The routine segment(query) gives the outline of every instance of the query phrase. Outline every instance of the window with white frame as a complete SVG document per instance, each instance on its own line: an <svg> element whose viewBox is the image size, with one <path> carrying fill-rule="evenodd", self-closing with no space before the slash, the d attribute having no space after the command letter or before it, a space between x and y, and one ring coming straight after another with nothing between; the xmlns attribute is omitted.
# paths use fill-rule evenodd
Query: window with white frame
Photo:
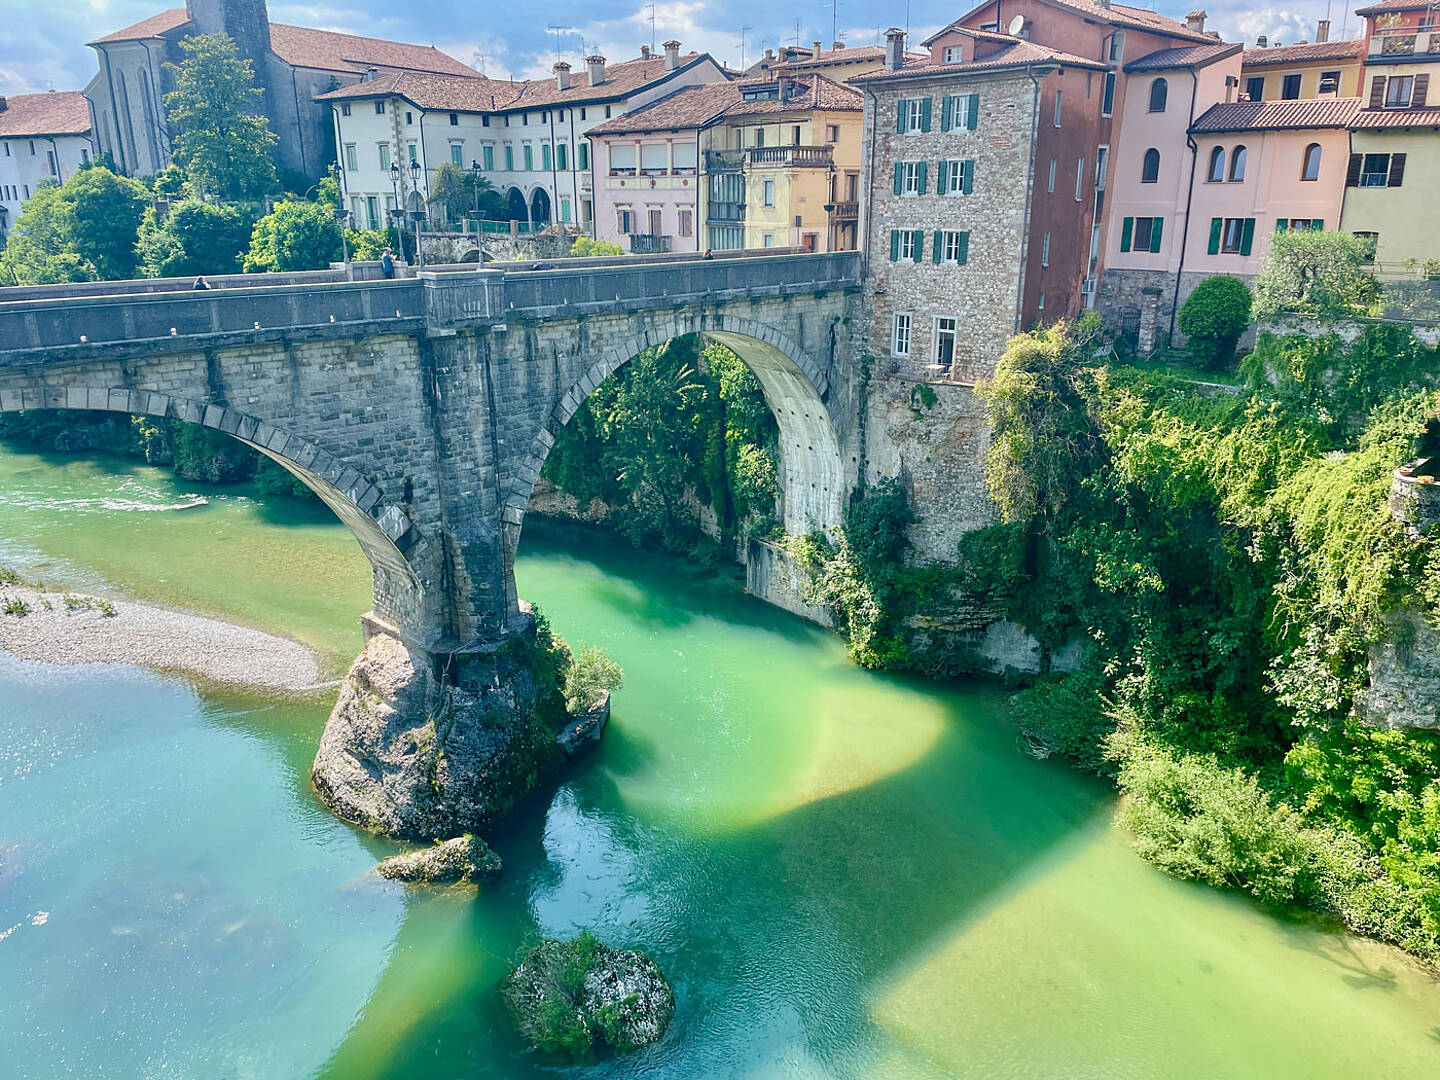
<svg viewBox="0 0 1440 1080"><path fill-rule="evenodd" d="M1053 194L1055 190L1055 186L1057 170L1057 163L1056 159L1052 158L1049 165L1047 189L1047 194Z"/></svg>
<svg viewBox="0 0 1440 1080"><path fill-rule="evenodd" d="M943 57L943 62L947 64L963 62L963 49L959 46L948 46L944 48Z"/></svg>
<svg viewBox="0 0 1440 1080"><path fill-rule="evenodd" d="M896 313L893 317L892 340L892 355L898 358L906 358L910 356L912 329L912 318L910 314Z"/></svg>
<svg viewBox="0 0 1440 1080"><path fill-rule="evenodd" d="M915 195L920 193L920 178L922 174L923 163L916 161L908 161L900 163L901 178L900 195Z"/></svg>
<svg viewBox="0 0 1440 1080"><path fill-rule="evenodd" d="M389 169L391 162L391 149L389 143L380 143L378 146L378 157L379 167L382 172Z"/></svg>
<svg viewBox="0 0 1440 1080"><path fill-rule="evenodd" d="M355 144L346 144L345 149L345 161L347 170L353 172L358 171L358 165L357 148Z"/></svg>
<svg viewBox="0 0 1440 1080"><path fill-rule="evenodd" d="M898 122L898 131L903 132L917 132L922 130L924 106L926 99L915 98L913 99L900 99L898 106L899 113Z"/></svg>
<svg viewBox="0 0 1440 1080"><path fill-rule="evenodd" d="M968 234L958 230L943 230L939 235L940 262L948 264L959 265L965 263L967 258Z"/></svg>
<svg viewBox="0 0 1440 1080"><path fill-rule="evenodd" d="M767 207L773 207L775 204L775 181L770 179L765 179L763 182L762 193L763 205Z"/></svg>
<svg viewBox="0 0 1440 1080"><path fill-rule="evenodd" d="M628 235L632 233L633 214L632 209L629 205L617 205L616 209L617 215L617 223L618 231L623 235Z"/></svg>
<svg viewBox="0 0 1440 1080"><path fill-rule="evenodd" d="M958 334L958 319L944 316L934 318L934 337L935 345L933 357L936 364L948 368L953 365Z"/></svg>
<svg viewBox="0 0 1440 1080"><path fill-rule="evenodd" d="M1075 190L1075 201L1079 202L1083 200L1084 157L1077 159Z"/></svg>

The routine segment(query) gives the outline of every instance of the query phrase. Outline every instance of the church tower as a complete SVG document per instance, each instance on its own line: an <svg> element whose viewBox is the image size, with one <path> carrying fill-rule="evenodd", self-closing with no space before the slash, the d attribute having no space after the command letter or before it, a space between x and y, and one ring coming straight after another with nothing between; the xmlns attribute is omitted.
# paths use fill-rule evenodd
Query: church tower
<svg viewBox="0 0 1440 1080"><path fill-rule="evenodd" d="M269 58L271 50L270 28L266 0L186 0L186 12L202 34L225 33L236 42L239 57L251 60L256 86L268 89Z"/></svg>

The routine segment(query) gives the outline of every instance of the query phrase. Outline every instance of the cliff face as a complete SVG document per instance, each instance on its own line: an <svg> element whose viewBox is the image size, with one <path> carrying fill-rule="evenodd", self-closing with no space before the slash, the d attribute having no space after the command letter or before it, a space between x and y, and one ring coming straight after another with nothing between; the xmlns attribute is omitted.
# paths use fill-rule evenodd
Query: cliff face
<svg viewBox="0 0 1440 1080"><path fill-rule="evenodd" d="M1396 613L1388 620L1392 631L1387 641L1370 647L1368 662L1370 681L1359 707L1360 714L1367 723L1397 729L1440 729L1440 635L1419 611L1405 610Z"/></svg>

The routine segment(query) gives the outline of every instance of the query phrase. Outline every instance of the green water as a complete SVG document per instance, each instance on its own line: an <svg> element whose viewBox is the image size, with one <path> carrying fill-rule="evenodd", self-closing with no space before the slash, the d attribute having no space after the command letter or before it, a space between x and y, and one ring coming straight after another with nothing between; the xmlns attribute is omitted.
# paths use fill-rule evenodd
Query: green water
<svg viewBox="0 0 1440 1080"><path fill-rule="evenodd" d="M305 776L329 703L200 693L183 681L117 666L47 667L0 656L0 1077L528 1077L541 1075L686 1078L1197 1077L1434 1077L1440 1074L1440 985L1395 951L1266 915L1237 898L1168 879L1136 860L1111 825L1106 788L1017 752L996 691L891 680L849 667L836 640L666 560L631 554L595 536L528 523L518 581L572 643L602 643L627 672L602 748L540 792L493 839L507 872L494 889L411 894L366 872L391 846L343 827L314 803ZM196 490L152 469L0 453L0 561L40 577L196 607L302 638L338 664L359 649L356 617L368 601L367 569L347 534L315 511L228 494L199 509L165 510ZM559 1068L522 1051L498 1006L495 983L527 941L587 928L613 943L645 945L674 980L680 1008L665 1041L645 1054L581 1069Z"/></svg>

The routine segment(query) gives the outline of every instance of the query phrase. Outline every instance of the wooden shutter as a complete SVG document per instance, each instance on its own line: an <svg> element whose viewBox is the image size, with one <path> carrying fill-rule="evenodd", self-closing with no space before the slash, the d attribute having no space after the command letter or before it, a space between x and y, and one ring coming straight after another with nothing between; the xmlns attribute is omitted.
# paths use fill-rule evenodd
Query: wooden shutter
<svg viewBox="0 0 1440 1080"><path fill-rule="evenodd" d="M1411 107L1417 108L1426 106L1428 91L1429 73L1422 73L1415 76L1412 90Z"/></svg>
<svg viewBox="0 0 1440 1080"><path fill-rule="evenodd" d="M953 105L955 99L948 95L942 98L942 108L941 131L943 132L951 130L953 123Z"/></svg>
<svg viewBox="0 0 1440 1080"><path fill-rule="evenodd" d="M1376 109L1383 107L1386 81L1385 76L1377 75L1372 78L1369 108Z"/></svg>
<svg viewBox="0 0 1440 1080"><path fill-rule="evenodd" d="M979 97L978 93L971 93L969 96L969 104L967 110L967 128L970 130L976 130L978 122L978 105Z"/></svg>
<svg viewBox="0 0 1440 1080"><path fill-rule="evenodd" d="M932 240L933 244L932 258L933 262L937 264L942 261L943 247L943 233L938 230L934 231Z"/></svg>
<svg viewBox="0 0 1440 1080"><path fill-rule="evenodd" d="M1288 219L1281 217L1276 220L1275 233L1287 231L1288 227Z"/></svg>
<svg viewBox="0 0 1440 1080"><path fill-rule="evenodd" d="M1255 218L1247 218L1243 221L1240 254L1243 256L1248 256L1252 253L1255 222Z"/></svg>
<svg viewBox="0 0 1440 1080"><path fill-rule="evenodd" d="M913 230L914 246L913 261L918 262L923 261L923 250L924 230Z"/></svg>
<svg viewBox="0 0 1440 1080"><path fill-rule="evenodd" d="M1361 154L1355 153L1350 153L1346 179L1346 187L1357 187L1359 184L1363 159Z"/></svg>
<svg viewBox="0 0 1440 1080"><path fill-rule="evenodd" d="M1152 223L1149 249L1151 253L1158 253L1161 248L1161 241L1163 225L1163 217L1156 217L1152 219Z"/></svg>
<svg viewBox="0 0 1440 1080"><path fill-rule="evenodd" d="M902 193L903 177L903 162L896 162L894 168L894 194L899 195Z"/></svg>
<svg viewBox="0 0 1440 1080"><path fill-rule="evenodd" d="M1122 230L1120 244L1120 250L1122 253L1131 251L1134 217L1124 217L1122 224Z"/></svg>
<svg viewBox="0 0 1440 1080"><path fill-rule="evenodd" d="M1392 153L1390 157L1390 163L1387 186L1394 188L1402 186L1406 160L1406 153Z"/></svg>
<svg viewBox="0 0 1440 1080"><path fill-rule="evenodd" d="M917 180L917 193L921 195L925 194L927 185L927 163L923 161L918 163L917 169L918 173Z"/></svg>
<svg viewBox="0 0 1440 1080"><path fill-rule="evenodd" d="M928 133L931 129L931 98L928 97L921 99L920 122L920 131Z"/></svg>
<svg viewBox="0 0 1440 1080"><path fill-rule="evenodd" d="M959 235L959 246L957 262L961 265L967 264L968 259L968 251L969 235L968 231L962 231Z"/></svg>
<svg viewBox="0 0 1440 1080"><path fill-rule="evenodd" d="M902 98L897 104L896 129L897 133L905 133L906 129L905 125L907 109L907 100Z"/></svg>
<svg viewBox="0 0 1440 1080"><path fill-rule="evenodd" d="M963 162L961 169L962 173L962 192L967 195L972 193L973 189L974 165L974 159L968 159Z"/></svg>
<svg viewBox="0 0 1440 1080"><path fill-rule="evenodd" d="M937 165L937 184L936 191L937 195L945 195L948 189L947 184L949 168L949 162L942 158Z"/></svg>
<svg viewBox="0 0 1440 1080"><path fill-rule="evenodd" d="M1209 254L1214 255L1220 253L1221 238L1223 227L1223 218L1216 217L1211 220L1209 241L1207 250Z"/></svg>
<svg viewBox="0 0 1440 1080"><path fill-rule="evenodd" d="M899 230L892 229L890 235L890 258L891 262L898 261L899 255L899 246L900 234Z"/></svg>
<svg viewBox="0 0 1440 1080"><path fill-rule="evenodd" d="M1325 224L1323 219L1312 219L1311 227L1313 231L1324 231Z"/></svg>

